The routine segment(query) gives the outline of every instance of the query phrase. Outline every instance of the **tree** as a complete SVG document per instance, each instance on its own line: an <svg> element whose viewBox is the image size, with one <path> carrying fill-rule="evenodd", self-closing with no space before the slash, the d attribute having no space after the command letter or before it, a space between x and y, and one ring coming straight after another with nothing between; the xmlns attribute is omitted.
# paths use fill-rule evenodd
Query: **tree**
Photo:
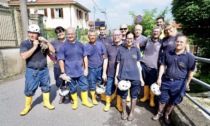
<svg viewBox="0 0 210 126"><path fill-rule="evenodd" d="M210 0L189 0L185 1L181 0L173 0L172 5L172 13L177 23L181 23L182 24L182 28L183 34L187 35L189 37L193 40L193 44L198 46L201 50L201 52L200 56L208 58L210 58ZM201 63L197 66L200 67L198 72L200 76L198 77L202 80L208 82L206 83L210 83L210 72L209 74L210 69L209 64L203 63Z"/></svg>
<svg viewBox="0 0 210 126"><path fill-rule="evenodd" d="M155 8L151 10L143 10L143 22L142 20L141 24L143 28L143 32L142 34L146 36L147 36L151 35L152 31L152 30L156 25L156 18L161 16L165 18L165 16L169 11L168 7L165 8L165 9L158 14L157 13L157 8ZM132 11L130 11L129 14L132 18L133 22L133 23L134 24L129 26L129 30L132 31L134 30L134 26L136 25L136 21L135 23L136 17L137 15ZM170 20L168 19L165 21L167 22Z"/></svg>
<svg viewBox="0 0 210 126"><path fill-rule="evenodd" d="M184 35L190 36L190 38L192 38L194 44L199 46L202 50L202 54L200 54L204 57L210 58L210 22L210 0L190 0L186 1L180 0L173 0L172 5L172 13L177 23L181 23L182 25L182 30Z"/></svg>

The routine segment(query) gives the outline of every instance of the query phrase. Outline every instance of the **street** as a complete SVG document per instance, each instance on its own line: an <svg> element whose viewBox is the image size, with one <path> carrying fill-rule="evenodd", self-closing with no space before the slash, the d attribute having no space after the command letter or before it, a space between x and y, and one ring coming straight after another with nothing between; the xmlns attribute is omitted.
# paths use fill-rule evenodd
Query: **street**
<svg viewBox="0 0 210 126"><path fill-rule="evenodd" d="M57 87L55 86L55 82L53 78L53 69L54 68L50 67L51 83L51 101L55 108L54 110L49 110L43 107L42 96L40 87L38 88L32 102L32 108L30 112L25 116L20 116L19 113L24 107L25 102L24 89L24 75L20 75L18 78L0 83L0 118L1 126L68 126L103 126L101 125L108 126L155 126L166 125L162 119L159 121L152 121L151 119L157 111L157 107L153 108L149 107L149 102L143 103L138 102L135 111L136 118L133 122L127 121L122 121L120 114L115 107L115 101L112 102L111 108L109 112L103 112L104 103L98 99L99 103L98 105L92 108L88 108L82 105L79 98L79 106L77 110L72 110L71 105L68 99L65 100L64 104L58 104L59 98ZM127 106L130 106L129 102Z"/></svg>

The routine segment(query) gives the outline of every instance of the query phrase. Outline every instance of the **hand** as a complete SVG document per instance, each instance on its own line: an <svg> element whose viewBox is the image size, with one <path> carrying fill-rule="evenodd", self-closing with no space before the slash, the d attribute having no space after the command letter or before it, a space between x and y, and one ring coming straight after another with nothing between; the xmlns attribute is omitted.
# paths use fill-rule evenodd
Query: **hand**
<svg viewBox="0 0 210 126"><path fill-rule="evenodd" d="M118 79L119 78L115 77L115 86L118 87L117 84L118 86Z"/></svg>
<svg viewBox="0 0 210 126"><path fill-rule="evenodd" d="M38 40L34 40L33 42L33 46L37 48L39 44L39 41Z"/></svg>
<svg viewBox="0 0 210 126"><path fill-rule="evenodd" d="M43 37L38 37L38 40L42 42L48 43L48 41Z"/></svg>
<svg viewBox="0 0 210 126"><path fill-rule="evenodd" d="M49 48L49 46L43 42L42 41L40 45L42 50L45 50Z"/></svg>
<svg viewBox="0 0 210 126"><path fill-rule="evenodd" d="M108 75L104 74L103 73L102 78L106 83L107 79L107 76Z"/></svg>
<svg viewBox="0 0 210 126"><path fill-rule="evenodd" d="M88 69L84 69L84 76L86 76L87 78L88 74Z"/></svg>
<svg viewBox="0 0 210 126"><path fill-rule="evenodd" d="M190 91L190 87L189 84L186 84L186 91Z"/></svg>
<svg viewBox="0 0 210 126"><path fill-rule="evenodd" d="M140 48L140 44L138 43L136 43L136 47L139 48Z"/></svg>
<svg viewBox="0 0 210 126"><path fill-rule="evenodd" d="M64 81L71 82L71 78L64 73L60 75L59 78L63 79Z"/></svg>
<svg viewBox="0 0 210 126"><path fill-rule="evenodd" d="M145 84L143 79L139 80L141 81L141 86L144 86Z"/></svg>
<svg viewBox="0 0 210 126"><path fill-rule="evenodd" d="M157 82L157 86L158 85L161 87L162 80L159 78L158 78L156 84Z"/></svg>

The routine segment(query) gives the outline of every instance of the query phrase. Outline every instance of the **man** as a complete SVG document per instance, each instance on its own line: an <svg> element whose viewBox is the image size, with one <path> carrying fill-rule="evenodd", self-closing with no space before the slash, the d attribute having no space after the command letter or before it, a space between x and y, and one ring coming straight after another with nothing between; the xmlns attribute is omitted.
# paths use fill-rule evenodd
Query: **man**
<svg viewBox="0 0 210 126"><path fill-rule="evenodd" d="M88 79L90 86L89 85L90 91L90 93L92 97L92 101L94 105L97 105L98 103L96 99L96 95L95 93L96 87L96 83L101 82L102 82L102 67L103 61L105 57L106 50L104 44L100 42L96 41L96 32L94 31L89 31L88 33L88 37L90 41L90 42L85 45L85 55L87 56L88 60Z"/></svg>
<svg viewBox="0 0 210 126"><path fill-rule="evenodd" d="M140 99L141 102L145 102L146 100L150 99L150 106L153 107L155 106L154 97L155 96L150 89L150 86L154 83L156 82L157 78L158 62L160 49L161 47L161 42L159 38L159 37L161 34L161 30L163 30L159 27L157 27L153 29L153 31L152 36L145 41L143 42L141 42L141 47L142 45L145 49L144 50L144 54L141 61L142 71L145 84L144 89L144 97Z"/></svg>
<svg viewBox="0 0 210 126"><path fill-rule="evenodd" d="M141 25L137 24L134 29L135 37L136 35L134 42L134 46L140 45L138 44L147 40L147 37L143 35L142 34L143 29Z"/></svg>
<svg viewBox="0 0 210 126"><path fill-rule="evenodd" d="M161 60L161 64L157 81L157 83L160 87L161 95L159 100L159 104L158 113L151 119L155 120L159 120L159 118L163 116L163 112L165 117L165 122L170 125L170 121L169 116L175 106L182 102L183 97L185 93L185 90L189 92L189 85L194 73L195 67L195 57L185 50L185 49L187 45L187 37L182 35L176 39L176 47L175 49L165 53L163 58ZM164 108L167 102L167 107L164 113ZM163 74L165 70L165 74L163 76Z"/></svg>
<svg viewBox="0 0 210 126"><path fill-rule="evenodd" d="M122 39L123 43L126 43L126 34L128 31L128 25L126 24L121 24L120 26L120 30L122 34Z"/></svg>
<svg viewBox="0 0 210 126"><path fill-rule="evenodd" d="M54 53L55 51L53 47L45 38L41 37L40 36L40 29L38 25L33 24L28 27L28 35L29 39L23 41L20 46L20 55L22 59L26 60L25 88L24 92L26 97L25 98L26 101L24 110L20 112L20 115L23 116L27 114L30 111L31 107L32 95L33 97L38 87L39 86L40 86L43 93L43 95L44 107L48 108L50 110L54 109L55 107L50 104L49 100L50 94L49 95L50 89L50 78L49 71L47 65L47 61L46 56L47 58L47 53L51 52Z"/></svg>
<svg viewBox="0 0 210 126"><path fill-rule="evenodd" d="M157 26L161 27L162 29L162 33L159 38L162 39L165 37L164 34L165 24L164 17L158 17L157 19L156 17L156 22Z"/></svg>
<svg viewBox="0 0 210 126"><path fill-rule="evenodd" d="M69 81L68 83L69 85L71 96L73 100L72 110L73 109L74 110L78 108L77 88L77 84L78 84L81 90L81 94L82 104L90 108L94 106L92 104L88 102L88 81L86 77L88 74L87 62L87 58L84 53L84 45L80 42L76 40L76 32L75 28L70 27L66 30L67 32L67 40L65 41L60 49L58 56L61 73L60 77L64 80ZM84 69L83 67L84 65Z"/></svg>
<svg viewBox="0 0 210 126"><path fill-rule="evenodd" d="M107 47L106 55L107 59L104 59L103 71L103 75L102 77L104 81L107 81L106 90L105 92L106 96L106 106L104 107L104 111L109 111L110 107L110 102L114 99L115 95L115 91L116 87L114 83L116 66L116 59L117 53L119 49L119 48L122 44L122 35L120 31L121 30L114 30L113 35L113 43ZM117 97L117 102L116 106L117 108L120 112L122 111L121 100L120 96L118 94Z"/></svg>
<svg viewBox="0 0 210 126"><path fill-rule="evenodd" d="M158 17L157 19L156 17L156 22L157 26L160 26L163 30L165 25L164 18L165 17Z"/></svg>
<svg viewBox="0 0 210 126"><path fill-rule="evenodd" d="M106 26L103 24L102 23L99 27L99 31L100 33L96 40L97 41L102 42L105 46L106 47L110 44L112 43L111 37L110 39L107 35L106 37Z"/></svg>

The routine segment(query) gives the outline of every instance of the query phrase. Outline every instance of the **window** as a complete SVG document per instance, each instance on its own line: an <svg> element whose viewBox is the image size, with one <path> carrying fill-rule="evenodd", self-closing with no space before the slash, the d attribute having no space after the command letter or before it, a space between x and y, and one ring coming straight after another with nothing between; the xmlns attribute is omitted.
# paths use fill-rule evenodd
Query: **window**
<svg viewBox="0 0 210 126"><path fill-rule="evenodd" d="M40 14L44 15L44 9L38 9L38 14Z"/></svg>
<svg viewBox="0 0 210 126"><path fill-rule="evenodd" d="M39 9L37 10L38 14L41 14L47 17L47 9Z"/></svg>
<svg viewBox="0 0 210 126"><path fill-rule="evenodd" d="M83 19L83 12L82 11L77 9L77 19Z"/></svg>
<svg viewBox="0 0 210 126"><path fill-rule="evenodd" d="M89 16L88 13L85 13L85 20L88 21L89 20Z"/></svg>
<svg viewBox="0 0 210 126"><path fill-rule="evenodd" d="M51 18L63 18L63 9L61 8L51 8Z"/></svg>

